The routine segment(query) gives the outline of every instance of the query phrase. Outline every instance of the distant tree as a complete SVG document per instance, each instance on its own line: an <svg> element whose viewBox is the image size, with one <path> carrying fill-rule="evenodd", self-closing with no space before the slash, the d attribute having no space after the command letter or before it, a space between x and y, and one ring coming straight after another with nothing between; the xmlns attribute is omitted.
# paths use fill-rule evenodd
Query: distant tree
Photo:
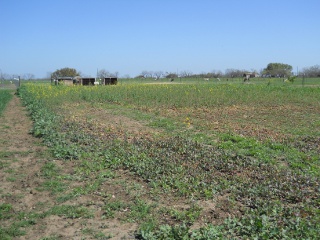
<svg viewBox="0 0 320 240"><path fill-rule="evenodd" d="M233 69L226 69L225 72L225 77L233 78L236 77L241 77L245 74L243 73L249 72L245 70Z"/></svg>
<svg viewBox="0 0 320 240"><path fill-rule="evenodd" d="M152 78L154 73L151 71L142 71L141 75L142 75L146 78Z"/></svg>
<svg viewBox="0 0 320 240"><path fill-rule="evenodd" d="M192 72L187 70L184 70L180 72L180 76L184 78L189 77L191 77L193 73Z"/></svg>
<svg viewBox="0 0 320 240"><path fill-rule="evenodd" d="M198 78L211 78L212 76L212 74L210 72L206 73L207 72L202 72L199 74L195 74L194 76Z"/></svg>
<svg viewBox="0 0 320 240"><path fill-rule="evenodd" d="M155 71L154 74L153 74L156 79L157 79L161 78L164 74L163 71Z"/></svg>
<svg viewBox="0 0 320 240"><path fill-rule="evenodd" d="M136 76L133 78L138 79L142 79L146 77L142 74Z"/></svg>
<svg viewBox="0 0 320 240"><path fill-rule="evenodd" d="M99 70L97 74L97 78L103 79L107 77L111 77L111 73L108 71L104 69L100 69L102 70Z"/></svg>
<svg viewBox="0 0 320 240"><path fill-rule="evenodd" d="M174 78L178 78L178 75L175 73L168 73L165 77L167 78L174 79Z"/></svg>
<svg viewBox="0 0 320 240"><path fill-rule="evenodd" d="M11 76L8 74L2 72L0 68L0 79L1 81L6 80L13 79L15 75Z"/></svg>
<svg viewBox="0 0 320 240"><path fill-rule="evenodd" d="M118 79L119 74L120 73L116 71L115 73L112 73L104 69L100 69L102 70L99 70L97 74L97 78L104 79L102 78L111 77L117 77Z"/></svg>
<svg viewBox="0 0 320 240"><path fill-rule="evenodd" d="M312 77L320 77L320 65L316 65L306 68L303 69L302 74L305 74L305 76Z"/></svg>
<svg viewBox="0 0 320 240"><path fill-rule="evenodd" d="M292 69L293 69L291 65L280 63L269 63L265 69L263 70L263 74L272 76L273 77L280 77L291 76Z"/></svg>
<svg viewBox="0 0 320 240"><path fill-rule="evenodd" d="M5 81L5 78L7 80L16 78L15 77L15 75L12 75L4 73L3 72L2 77Z"/></svg>
<svg viewBox="0 0 320 240"><path fill-rule="evenodd" d="M125 74L124 76L123 74L123 78L129 79L130 78L131 78L129 74Z"/></svg>
<svg viewBox="0 0 320 240"><path fill-rule="evenodd" d="M216 71L217 70L214 70L210 73L213 78L218 78L222 76L223 74L220 70Z"/></svg>
<svg viewBox="0 0 320 240"><path fill-rule="evenodd" d="M64 67L66 68L62 68L57 70L51 74L51 78L66 77L71 77L80 76L81 74L76 69L72 68Z"/></svg>
<svg viewBox="0 0 320 240"><path fill-rule="evenodd" d="M143 78L147 78L149 74L149 72L147 71L142 71L140 75L138 76L143 76Z"/></svg>
<svg viewBox="0 0 320 240"><path fill-rule="evenodd" d="M35 75L30 73L24 74L24 77L23 78L27 80L30 80L35 78Z"/></svg>

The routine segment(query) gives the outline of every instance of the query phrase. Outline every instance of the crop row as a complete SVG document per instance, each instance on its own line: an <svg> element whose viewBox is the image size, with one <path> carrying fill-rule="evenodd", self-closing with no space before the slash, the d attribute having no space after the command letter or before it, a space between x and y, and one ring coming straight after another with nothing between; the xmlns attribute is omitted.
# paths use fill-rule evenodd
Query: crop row
<svg viewBox="0 0 320 240"><path fill-rule="evenodd" d="M101 169L128 169L146 182L154 189L161 189L164 195L168 192L196 200L214 199L220 196L228 196L229 200L233 203L230 210L240 210L241 216L233 216L220 225L209 225L190 234L188 227L183 225L179 227L160 227L156 230L150 231L140 230L140 237L150 239L159 238L165 234L180 236L185 234L194 239L198 236L209 236L237 238L255 237L260 238L313 238L318 235L320 218L319 158L300 151L296 148L285 146L279 143L260 143L253 139L249 139L229 133L221 135L218 144L205 144L187 137L173 134L145 139L137 139L130 141L120 136L118 132L108 131L101 135L90 131L90 126L76 121L65 120L64 116L58 116L57 112L59 99L48 101L52 97L45 97L52 92L42 92L42 87L31 86L20 88L20 95L29 109L35 122L33 132L37 136L41 136L52 150L56 157L65 159L72 158L86 161L90 164L80 166L89 172ZM137 95L136 86L128 86L128 90L121 88L126 93L113 100L109 95L116 94L118 88L112 88L114 92L107 90L84 90L80 88L71 90L66 88L51 90L64 99L68 96L73 101L105 101L130 105L130 101L136 101L149 92L160 95L159 99L146 99L161 105L161 90L150 88ZM210 91L200 86L185 86L184 91ZM230 93L220 93L221 89L215 93L219 96L233 94L238 91L251 91L245 87ZM288 99L296 90L290 89L286 96ZM249 96L242 101L253 101L253 97ZM179 86L171 91L182 91ZM134 88L133 92L129 92L129 88ZM47 105L54 102L54 106ZM141 90L146 87L140 86ZM279 89L275 92L279 94Z"/></svg>

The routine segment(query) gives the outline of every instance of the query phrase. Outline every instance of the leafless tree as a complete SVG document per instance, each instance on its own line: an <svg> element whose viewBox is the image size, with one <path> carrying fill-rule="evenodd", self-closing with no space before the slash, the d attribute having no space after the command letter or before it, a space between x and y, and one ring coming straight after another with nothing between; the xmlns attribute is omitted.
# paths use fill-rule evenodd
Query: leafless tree
<svg viewBox="0 0 320 240"><path fill-rule="evenodd" d="M142 75L145 79L148 75L148 71L142 71L140 75L141 77Z"/></svg>
<svg viewBox="0 0 320 240"><path fill-rule="evenodd" d="M171 79L178 78L178 75L175 73L166 73L166 76L164 77Z"/></svg>
<svg viewBox="0 0 320 240"><path fill-rule="evenodd" d="M180 76L184 78L185 77L191 77L193 73L192 72L187 70L184 70L180 72Z"/></svg>
<svg viewBox="0 0 320 240"><path fill-rule="evenodd" d="M245 70L233 69L226 69L225 72L225 76L228 77L232 78L237 77L242 77L244 73L249 72Z"/></svg>
<svg viewBox="0 0 320 240"><path fill-rule="evenodd" d="M153 71L149 71L148 74L148 76L146 77L153 78L154 76L154 72Z"/></svg>
<svg viewBox="0 0 320 240"><path fill-rule="evenodd" d="M154 73L151 71L142 71L140 75L141 75L145 78L152 78Z"/></svg>
<svg viewBox="0 0 320 240"><path fill-rule="evenodd" d="M161 78L164 74L163 71L155 71L154 73L154 77L157 79Z"/></svg>
<svg viewBox="0 0 320 240"><path fill-rule="evenodd" d="M26 80L31 80L35 78L35 75L30 73L26 73L28 74L24 74L23 78Z"/></svg>
<svg viewBox="0 0 320 240"><path fill-rule="evenodd" d="M104 69L100 69L102 70L99 70L97 74L97 78L98 78L102 79L107 77L111 77L111 73L108 71Z"/></svg>
<svg viewBox="0 0 320 240"><path fill-rule="evenodd" d="M303 69L302 74L305 74L305 76L312 77L320 77L320 65L316 65L314 66L308 67Z"/></svg>
<svg viewBox="0 0 320 240"><path fill-rule="evenodd" d="M223 74L220 70L216 71L217 70L213 70L212 72L211 70L211 74L213 78L220 78Z"/></svg>

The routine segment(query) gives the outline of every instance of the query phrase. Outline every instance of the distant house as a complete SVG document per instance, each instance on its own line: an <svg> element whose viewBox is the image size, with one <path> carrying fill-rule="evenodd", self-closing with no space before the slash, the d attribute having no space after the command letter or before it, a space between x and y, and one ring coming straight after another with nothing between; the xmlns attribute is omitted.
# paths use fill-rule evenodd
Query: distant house
<svg viewBox="0 0 320 240"><path fill-rule="evenodd" d="M73 85L94 85L95 81L95 78L83 78L79 76L75 76L77 77L58 77L57 79L53 79L53 80L55 83L56 84L62 84L70 86Z"/></svg>
<svg viewBox="0 0 320 240"><path fill-rule="evenodd" d="M57 84L60 84L69 85L73 85L74 83L74 78L72 77L58 77L57 79L53 79L53 80L57 86Z"/></svg>
<svg viewBox="0 0 320 240"><path fill-rule="evenodd" d="M258 73L252 72L247 72L243 74L244 81L247 81L251 78L259 77L260 75Z"/></svg>
<svg viewBox="0 0 320 240"><path fill-rule="evenodd" d="M253 78L261 76L257 73L253 72L247 72L243 74L243 77Z"/></svg>
<svg viewBox="0 0 320 240"><path fill-rule="evenodd" d="M94 78L81 78L80 80L80 84L83 85L95 85L96 79Z"/></svg>
<svg viewBox="0 0 320 240"><path fill-rule="evenodd" d="M107 77L103 79L102 84L103 85L116 85L118 80L116 77Z"/></svg>
<svg viewBox="0 0 320 240"><path fill-rule="evenodd" d="M62 84L71 86L72 85L76 85L91 86L99 84L99 82L95 79L97 78L83 77L78 76L74 77L59 77L56 79L52 79L56 85L58 84ZM118 80L116 77L109 77L102 79L101 85L116 85Z"/></svg>

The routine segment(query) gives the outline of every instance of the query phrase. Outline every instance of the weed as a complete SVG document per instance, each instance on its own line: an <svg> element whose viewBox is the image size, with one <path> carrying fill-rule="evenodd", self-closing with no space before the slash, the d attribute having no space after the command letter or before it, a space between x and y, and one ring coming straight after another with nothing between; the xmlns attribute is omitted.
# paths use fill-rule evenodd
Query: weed
<svg viewBox="0 0 320 240"><path fill-rule="evenodd" d="M67 218L73 218L71 219L78 218L91 218L93 217L93 213L92 213L86 208L81 206L69 205L63 205L59 206L55 206L50 210L46 214L53 215L63 216Z"/></svg>
<svg viewBox="0 0 320 240"><path fill-rule="evenodd" d="M85 227L82 231L82 233L86 235L90 235L97 239L110 239L114 236L110 235L106 236L104 233L95 231L94 229L86 228Z"/></svg>
<svg viewBox="0 0 320 240"><path fill-rule="evenodd" d="M128 204L124 203L126 202L119 201L115 201L113 202L107 203L103 208L105 212L104 212L103 216L106 218L114 218L115 216L115 212L118 211L122 211L127 210Z"/></svg>
<svg viewBox="0 0 320 240"><path fill-rule="evenodd" d="M48 162L44 164L41 169L42 175L43 177L47 178L51 178L55 177L59 174L60 170L56 165L54 162Z"/></svg>
<svg viewBox="0 0 320 240"><path fill-rule="evenodd" d="M9 219L14 221L7 227L0 226L0 239L12 239L12 237L16 237L25 235L25 230L21 230L24 229L30 226L35 224L37 219L39 218L39 214L26 213L22 212L18 214L16 214L11 204L1 204L0 207L0 220L7 220Z"/></svg>
<svg viewBox="0 0 320 240"><path fill-rule="evenodd" d="M199 207L194 205L190 208L185 210L180 211L173 208L165 211L173 218L188 225L192 225L199 217L202 209Z"/></svg>
<svg viewBox="0 0 320 240"><path fill-rule="evenodd" d="M57 180L51 179L42 183L40 188L37 189L40 191L44 191L42 190L50 191L54 194L65 191L67 187L65 183L60 180Z"/></svg>
<svg viewBox="0 0 320 240"><path fill-rule="evenodd" d="M18 179L16 177L12 176L8 177L5 179L10 182L14 182Z"/></svg>
<svg viewBox="0 0 320 240"><path fill-rule="evenodd" d="M54 235L46 237L41 238L38 240L58 240L63 238L59 236L54 234Z"/></svg>
<svg viewBox="0 0 320 240"><path fill-rule="evenodd" d="M145 202L137 198L134 202L134 203L129 206L129 210L128 219L129 222L141 222L148 217L150 213L152 208L154 208L154 205L152 204L148 204Z"/></svg>
<svg viewBox="0 0 320 240"><path fill-rule="evenodd" d="M13 213L14 213L13 210L13 209L11 204L9 204L3 203L5 204L0 204L0 219L2 220L6 219L11 218Z"/></svg>

